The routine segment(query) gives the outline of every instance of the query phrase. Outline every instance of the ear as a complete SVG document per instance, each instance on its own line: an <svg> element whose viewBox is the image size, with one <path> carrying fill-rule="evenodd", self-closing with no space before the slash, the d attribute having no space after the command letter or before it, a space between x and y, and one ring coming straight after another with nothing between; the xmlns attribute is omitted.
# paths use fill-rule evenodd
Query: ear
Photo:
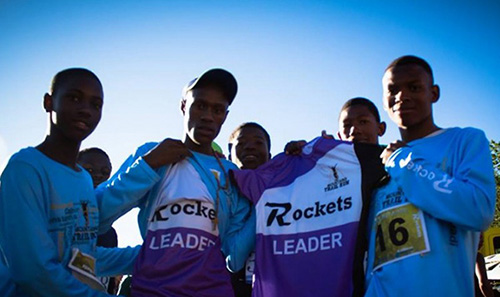
<svg viewBox="0 0 500 297"><path fill-rule="evenodd" d="M185 111L186 107L186 99L182 98L180 102L180 108L183 115L185 115L186 109Z"/></svg>
<svg viewBox="0 0 500 297"><path fill-rule="evenodd" d="M433 95L433 98L432 103L434 103L438 101L440 96L440 89L438 85L436 84L431 87L431 91Z"/></svg>
<svg viewBox="0 0 500 297"><path fill-rule="evenodd" d="M53 109L53 103L52 96L47 93L45 93L43 101L43 106L46 112L51 112Z"/></svg>
<svg viewBox="0 0 500 297"><path fill-rule="evenodd" d="M386 130L386 123L382 121L382 123L381 121L378 127L378 134L376 135L380 136L383 136L385 134Z"/></svg>

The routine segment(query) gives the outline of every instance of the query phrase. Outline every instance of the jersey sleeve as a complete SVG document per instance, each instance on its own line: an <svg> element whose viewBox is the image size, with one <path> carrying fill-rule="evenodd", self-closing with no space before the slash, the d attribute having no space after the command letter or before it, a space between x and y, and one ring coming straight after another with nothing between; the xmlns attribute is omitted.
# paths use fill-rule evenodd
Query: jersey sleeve
<svg viewBox="0 0 500 297"><path fill-rule="evenodd" d="M151 144L146 144L140 148L124 162L118 170L109 180L98 186L95 191L100 213L100 222L99 233L104 233L109 229L114 221L131 209L139 205L141 199L145 197L147 192L160 180L160 176L143 160L142 155L149 151L155 145Z"/></svg>
<svg viewBox="0 0 500 297"><path fill-rule="evenodd" d="M2 175L0 194L0 233L1 243L12 279L27 295L52 297L65 296L83 297L96 296L108 296L108 295L94 290L74 278L58 259L57 249L50 237L48 217L50 202L44 200L42 196L42 179L34 168L24 162L18 162L7 166Z"/></svg>
<svg viewBox="0 0 500 297"><path fill-rule="evenodd" d="M250 254L255 249L256 227L256 221L255 210L253 206L250 206L249 202L245 200L245 198L240 196L238 206L236 207L236 211L230 220L230 223L228 231L222 247L223 252L226 256L226 265L229 270L233 272L239 271L244 267L246 260Z"/></svg>
<svg viewBox="0 0 500 297"><path fill-rule="evenodd" d="M405 185L404 192L409 201L425 212L439 219L477 231L487 229L493 218L495 205L495 184L491 157L488 142L483 132L475 129L469 129L465 138L460 142L458 163L454 168L452 173L448 173L442 169L430 163L424 157L412 152L411 147L403 147L394 152L389 159L386 168L390 175L401 185Z"/></svg>
<svg viewBox="0 0 500 297"><path fill-rule="evenodd" d="M231 170L230 173L233 181L236 183L237 187L243 196L250 200L253 204L257 203L263 191L263 181L258 173L254 170Z"/></svg>
<svg viewBox="0 0 500 297"><path fill-rule="evenodd" d="M116 248L97 247L96 256L96 274L100 276L114 276L119 275L132 274L135 261L139 253L141 246L137 245L136 247Z"/></svg>
<svg viewBox="0 0 500 297"><path fill-rule="evenodd" d="M270 161L262 165L258 169L252 170L230 170L231 181L234 182L242 195L248 199L255 205L269 185L274 180L284 180L285 178L293 168L293 166L287 166L294 159L284 154L279 154Z"/></svg>

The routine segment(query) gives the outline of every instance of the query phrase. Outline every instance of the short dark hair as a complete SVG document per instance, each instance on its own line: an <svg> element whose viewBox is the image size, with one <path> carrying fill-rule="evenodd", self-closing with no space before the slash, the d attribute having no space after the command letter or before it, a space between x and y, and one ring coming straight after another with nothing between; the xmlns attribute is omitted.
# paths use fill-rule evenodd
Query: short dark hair
<svg viewBox="0 0 500 297"><path fill-rule="evenodd" d="M384 72L384 73L388 71L389 69L394 68L399 66L410 65L417 65L421 67L427 72L431 79L431 83L434 84L434 80L433 73L432 69L428 62L421 58L416 56L410 55L406 55L398 58L392 61L387 67Z"/></svg>
<svg viewBox="0 0 500 297"><path fill-rule="evenodd" d="M95 147L90 147L92 148L87 148L80 151L78 154L77 160L80 161L83 156L87 154L94 153L96 153L104 155L108 160L110 159L106 152L103 150L99 148Z"/></svg>
<svg viewBox="0 0 500 297"><path fill-rule="evenodd" d="M229 152L231 152L232 144L236 137L237 133L241 130L245 128L251 128L251 127L259 129L264 133L265 139L268 145L269 152L271 149L271 142L270 137L268 133L260 124L253 122L247 122L240 125L230 134L229 139L228 146Z"/></svg>
<svg viewBox="0 0 500 297"><path fill-rule="evenodd" d="M87 75L94 78L101 86L102 88L102 85L98 77L91 71L87 69L83 68L68 68L57 73L53 78L51 82L50 89L50 94L52 94L53 95L68 78L74 75Z"/></svg>
<svg viewBox="0 0 500 297"><path fill-rule="evenodd" d="M345 102L341 109L340 114L341 112L350 107L359 105L367 107L368 109L373 115L378 123L382 122L381 121L380 115L378 110L374 103L370 100L366 98L362 97L356 97L350 99Z"/></svg>

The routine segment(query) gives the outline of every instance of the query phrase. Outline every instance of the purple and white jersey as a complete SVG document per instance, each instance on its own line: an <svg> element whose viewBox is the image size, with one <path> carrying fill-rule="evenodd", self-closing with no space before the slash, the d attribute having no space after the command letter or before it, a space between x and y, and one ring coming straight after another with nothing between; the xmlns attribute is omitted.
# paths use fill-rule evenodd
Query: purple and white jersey
<svg viewBox="0 0 500 297"><path fill-rule="evenodd" d="M332 139L317 138L304 147L301 156L278 155L274 159L255 170L234 171L233 175L241 191L254 203L256 211L256 252L255 277L253 296L352 296L354 289L353 274L359 223L363 207L362 167L353 144ZM378 147L370 147L378 151Z"/></svg>
<svg viewBox="0 0 500 297"><path fill-rule="evenodd" d="M191 163L185 160L169 168L160 185L156 201L149 221L147 234L140 253L138 257L133 275L132 288L133 296L233 296L229 273L226 270L224 257L221 251L221 245L214 204L216 200L208 189L206 183L207 176L201 176ZM219 177L221 172L213 169L208 172Z"/></svg>

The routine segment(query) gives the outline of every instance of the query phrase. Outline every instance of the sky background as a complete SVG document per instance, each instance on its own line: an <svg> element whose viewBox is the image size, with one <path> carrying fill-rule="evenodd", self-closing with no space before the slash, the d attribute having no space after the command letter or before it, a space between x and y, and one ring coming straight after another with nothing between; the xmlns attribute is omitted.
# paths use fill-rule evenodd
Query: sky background
<svg viewBox="0 0 500 297"><path fill-rule="evenodd" d="M338 113L343 103L350 98L360 96L372 99L381 111L382 119L388 122L388 131L380 142L387 143L399 138L398 130L383 111L381 79L385 68L392 60L402 55L411 54L425 58L433 68L436 83L441 86L441 98L434 106L435 121L440 127L471 126L483 129L489 139L500 140L499 100L500 88L500 1L423 0L415 1L273 1L45 1L0 0L0 162L4 164L10 155L27 146L34 146L43 141L47 124L47 116L42 107L42 99L54 74L68 67L85 67L95 72L103 83L105 96L102 120L93 134L83 142L82 148L97 146L109 153L115 170L140 145L148 141L160 141L167 137L179 139L183 137L182 118L179 107L182 86L209 68L222 67L233 73L239 83L239 91L217 141L227 154L227 137L238 124L253 120L263 125L271 135L273 155L278 154L289 140L315 138L323 130L336 134ZM133 211L113 224L119 233L119 246L141 243L136 220L137 211Z"/></svg>

